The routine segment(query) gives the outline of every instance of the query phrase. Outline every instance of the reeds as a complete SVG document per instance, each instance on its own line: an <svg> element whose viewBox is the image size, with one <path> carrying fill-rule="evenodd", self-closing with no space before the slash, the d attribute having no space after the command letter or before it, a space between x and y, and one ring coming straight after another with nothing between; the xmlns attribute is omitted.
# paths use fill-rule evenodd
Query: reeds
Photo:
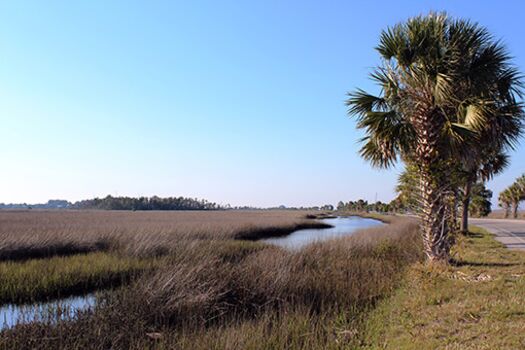
<svg viewBox="0 0 525 350"><path fill-rule="evenodd" d="M406 218L390 218L391 224L357 233L352 236L310 245L299 251L290 251L256 242L235 240L242 232L266 232L271 226L289 228L303 223L304 213L277 212L233 213L222 214L198 213L180 213L187 221L166 229L166 221L160 226L150 223L151 227L163 227L146 236L147 224L138 227L127 225L118 229L119 241L115 253L123 257L139 255L152 247L163 250L166 257L161 266L136 278L130 285L104 294L97 308L80 315L75 321L50 324L28 324L0 333L0 347L55 349L59 348L78 349L84 348L97 349L189 348L196 349L343 348L355 341L362 313L394 289L404 268L421 257L416 223ZM131 238L127 243L122 237Z"/></svg>
<svg viewBox="0 0 525 350"><path fill-rule="evenodd" d="M102 252L97 252L66 257L55 257L47 259L37 259L20 262L0 262L0 305L8 303L28 303L69 296L107 288L114 288L130 281L135 276L158 265L161 261L151 260L144 260L127 257L121 257Z"/></svg>
<svg viewBox="0 0 525 350"><path fill-rule="evenodd" d="M125 252L130 255L145 256L166 254L171 248L175 249L186 241L203 240L222 240L234 238L247 239L257 239L265 236L284 235L296 229L306 227L323 227L322 223L304 219L306 213L295 211L209 211L205 212L193 211L173 212L89 211L0 211L0 260L20 260L60 255L70 255L87 252L117 250Z"/></svg>

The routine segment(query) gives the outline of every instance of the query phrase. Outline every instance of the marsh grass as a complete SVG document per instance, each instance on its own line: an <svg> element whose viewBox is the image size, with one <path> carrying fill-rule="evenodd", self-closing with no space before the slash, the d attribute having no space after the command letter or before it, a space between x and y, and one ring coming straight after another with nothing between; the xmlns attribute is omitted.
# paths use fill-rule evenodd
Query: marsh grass
<svg viewBox="0 0 525 350"><path fill-rule="evenodd" d="M83 254L66 257L55 257L47 259L37 259L21 262L0 262L0 304L13 303L26 303L66 297L71 295L82 294L92 291L107 288L113 288L128 282L135 276L159 264L159 261L151 260L140 260L135 258L121 257L102 252Z"/></svg>
<svg viewBox="0 0 525 350"><path fill-rule="evenodd" d="M193 230L182 233L180 227L169 234L166 230L147 237L155 242L149 243L137 233L125 233L133 241L121 243L114 254L131 257L139 256L135 250L137 246L164 247L166 256L162 263L149 273L143 274L128 285L111 292L101 294L100 303L92 310L82 313L73 321L53 323L35 323L18 326L0 333L0 348L81 349L85 348L96 349L190 348L195 349L300 349L347 348L358 341L357 329L362 322L362 314L394 290L402 273L407 266L421 259L416 224L410 220L395 218L390 225L366 230L352 236L314 244L293 252L258 242L237 240L239 232L253 232L248 229L263 221L262 229L302 224L305 213L266 213L250 224L252 212L240 220L237 212L225 221L236 222L230 226L224 224L225 216L202 216L191 225L180 225ZM213 230L214 218L224 223ZM207 230L203 229L202 221L207 221Z"/></svg>
<svg viewBox="0 0 525 350"><path fill-rule="evenodd" d="M0 261L22 260L60 255L64 256L97 251L117 251L130 255L144 257L166 255L173 249L178 251L180 245L189 244L196 240L229 240L233 238L253 240L267 236L287 234L299 228L326 227L325 224L305 219L306 212L296 211L209 211L205 212L193 211L150 211L146 212L116 211L0 211Z"/></svg>

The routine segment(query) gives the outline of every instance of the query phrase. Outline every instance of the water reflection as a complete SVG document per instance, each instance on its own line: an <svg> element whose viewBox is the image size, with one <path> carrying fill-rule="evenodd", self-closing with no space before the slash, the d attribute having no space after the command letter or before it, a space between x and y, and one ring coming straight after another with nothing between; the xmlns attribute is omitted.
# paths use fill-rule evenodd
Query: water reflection
<svg viewBox="0 0 525 350"><path fill-rule="evenodd" d="M261 240L261 241L283 247L289 249L298 249L314 242L350 235L358 230L383 225L381 221L373 219L354 216L349 217L342 217L320 220L323 222L331 225L334 227L319 229L303 229L295 231L289 235L281 237L269 238Z"/></svg>
<svg viewBox="0 0 525 350"><path fill-rule="evenodd" d="M21 305L8 304L0 307L0 330L12 327L17 324L36 322L55 322L58 320L65 320L72 319L78 311L86 310L95 305L96 299L94 294L73 297L57 300L51 302Z"/></svg>

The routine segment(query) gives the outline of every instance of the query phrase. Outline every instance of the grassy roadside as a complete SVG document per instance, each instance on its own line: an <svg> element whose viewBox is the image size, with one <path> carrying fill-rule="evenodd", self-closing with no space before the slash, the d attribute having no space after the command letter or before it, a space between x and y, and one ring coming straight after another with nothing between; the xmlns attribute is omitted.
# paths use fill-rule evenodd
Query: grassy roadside
<svg viewBox="0 0 525 350"><path fill-rule="evenodd" d="M389 298L382 301L366 320L363 338L363 348L374 349L516 349L525 348L525 253L509 250L493 239L491 234L479 228L472 227L470 235L459 237L454 252L457 266L432 268L423 264L416 264L410 268L402 286Z"/></svg>

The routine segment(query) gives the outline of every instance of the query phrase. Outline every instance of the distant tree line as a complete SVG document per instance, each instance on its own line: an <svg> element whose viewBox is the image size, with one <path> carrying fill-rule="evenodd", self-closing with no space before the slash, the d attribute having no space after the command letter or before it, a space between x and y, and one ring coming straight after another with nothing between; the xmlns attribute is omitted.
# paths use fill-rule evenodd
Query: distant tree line
<svg viewBox="0 0 525 350"><path fill-rule="evenodd" d="M68 208L73 204L66 200L50 200L45 203L36 204L18 203L10 203L6 204L4 203L0 203L0 209L64 209Z"/></svg>
<svg viewBox="0 0 525 350"><path fill-rule="evenodd" d="M80 201L73 203L63 200L51 200L44 204L6 204L0 203L0 209L87 209L110 210L211 210L228 209L230 206L222 206L212 202L202 199L179 197L169 197L163 198L155 196L151 197L114 197L109 195L104 198L97 198Z"/></svg>
<svg viewBox="0 0 525 350"><path fill-rule="evenodd" d="M396 208L390 203L384 203L380 201L377 201L373 203L370 203L366 200L360 199L356 201L350 201L346 202L340 201L337 206L337 211L365 212L377 212L384 213L395 212Z"/></svg>

